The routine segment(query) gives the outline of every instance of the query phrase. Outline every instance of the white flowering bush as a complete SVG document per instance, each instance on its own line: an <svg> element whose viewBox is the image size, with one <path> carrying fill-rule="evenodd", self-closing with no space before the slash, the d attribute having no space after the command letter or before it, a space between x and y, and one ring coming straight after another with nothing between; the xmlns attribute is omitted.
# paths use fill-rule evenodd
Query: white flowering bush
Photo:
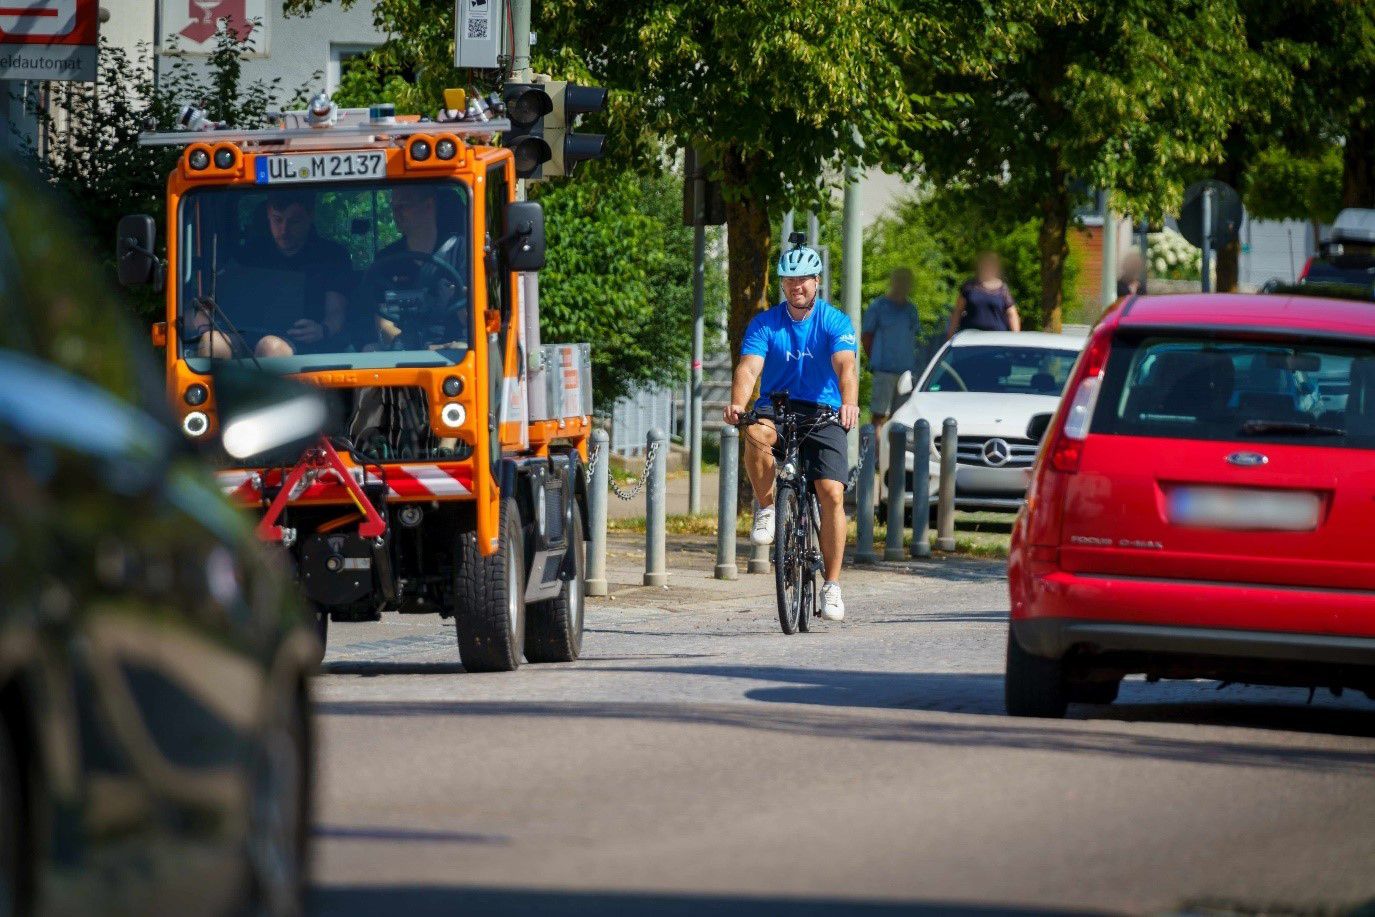
<svg viewBox="0 0 1375 917"><path fill-rule="evenodd" d="M1167 227L1161 232L1148 234L1149 276L1174 280L1199 280L1201 270L1201 252L1195 248L1177 231Z"/></svg>

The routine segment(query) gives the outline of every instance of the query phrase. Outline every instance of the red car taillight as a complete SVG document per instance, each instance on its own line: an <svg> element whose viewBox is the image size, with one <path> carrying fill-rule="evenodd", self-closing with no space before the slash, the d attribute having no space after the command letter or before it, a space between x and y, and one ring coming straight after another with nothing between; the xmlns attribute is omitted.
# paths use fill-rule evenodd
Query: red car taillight
<svg viewBox="0 0 1375 917"><path fill-rule="evenodd" d="M1298 280L1305 280L1311 268L1314 258L1310 257L1306 259L1302 269L1298 275Z"/></svg>
<svg viewBox="0 0 1375 917"><path fill-rule="evenodd" d="M1089 432L1091 420L1101 386L1101 377L1110 347L1110 334L1101 331L1090 342L1085 352L1082 369L1065 412L1063 425L1057 436L1050 455L1051 466L1058 471L1072 473L1077 471L1081 460L1084 442Z"/></svg>

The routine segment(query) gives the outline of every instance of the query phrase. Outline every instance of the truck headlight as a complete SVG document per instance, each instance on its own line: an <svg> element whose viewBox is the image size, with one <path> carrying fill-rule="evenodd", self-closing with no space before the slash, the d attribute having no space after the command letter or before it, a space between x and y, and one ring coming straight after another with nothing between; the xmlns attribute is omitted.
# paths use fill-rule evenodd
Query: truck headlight
<svg viewBox="0 0 1375 917"><path fill-rule="evenodd" d="M452 402L445 405L441 412L441 419L445 426L455 428L462 427L466 420L466 410L462 404L456 402Z"/></svg>
<svg viewBox="0 0 1375 917"><path fill-rule="evenodd" d="M183 418L182 429L190 437L197 438L205 434L209 428L209 421L206 413L199 411L192 411Z"/></svg>

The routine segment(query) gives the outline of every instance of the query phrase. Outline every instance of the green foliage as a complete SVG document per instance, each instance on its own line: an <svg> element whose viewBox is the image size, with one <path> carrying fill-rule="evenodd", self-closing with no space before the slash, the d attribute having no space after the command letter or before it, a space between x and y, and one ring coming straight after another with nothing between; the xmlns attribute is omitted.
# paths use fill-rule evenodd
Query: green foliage
<svg viewBox="0 0 1375 917"><path fill-rule="evenodd" d="M388 101L395 105L397 114L420 114L422 110L418 104L412 86L401 73L389 70L380 65L372 52L349 59L342 68L339 84L332 95L333 100L342 108L362 108ZM431 103L430 108L438 107Z"/></svg>
<svg viewBox="0 0 1375 917"><path fill-rule="evenodd" d="M1242 191L1246 210L1255 219L1282 219L1291 218L1320 222L1332 222L1342 205L1342 182L1343 168L1342 151L1333 145L1312 156L1296 156L1282 146L1273 146L1263 151L1251 162Z"/></svg>
<svg viewBox="0 0 1375 917"><path fill-rule="evenodd" d="M865 230L862 299L865 304L886 291L890 272L902 266L912 270L914 281L912 299L921 314L923 327L929 333L942 334L961 284L971 276L977 253L989 249L1002 255L1006 280L1028 331L1044 327L1047 320L1041 309L1042 281L1038 243L1039 221L1011 219L981 207L979 198L956 191L927 191L907 196ZM1061 277L1062 295L1070 312L1082 310L1076 287L1081 268L1082 257L1073 249Z"/></svg>
<svg viewBox="0 0 1375 917"><path fill-rule="evenodd" d="M38 144L28 142L26 153L42 176L69 199L90 240L90 245L113 279L115 227L119 218L128 213L149 213L163 226L166 179L177 163L179 147L141 147L137 136L144 130L173 130L182 105L194 101L204 102L209 118L241 127L261 126L268 112L283 106L280 80L242 82L242 58L252 50L254 40L222 27L214 50L203 64L174 56L165 62L157 89L152 82L151 47L141 43L132 55L102 38L97 80L91 84L69 83L54 84L49 109L34 109L40 135ZM160 299L147 290L134 295L138 310L149 317L161 311ZM289 104L304 101L304 88L288 100Z"/></svg>
<svg viewBox="0 0 1375 917"><path fill-rule="evenodd" d="M594 402L604 409L637 386L681 383L691 351L692 309L691 261L692 230L681 224L681 183L671 173L645 178L603 168L588 168L575 179L532 185L533 196L544 205L550 258L540 277L541 332L544 341L592 341ZM721 301L723 281L714 267L707 277L708 326L716 322L711 305Z"/></svg>

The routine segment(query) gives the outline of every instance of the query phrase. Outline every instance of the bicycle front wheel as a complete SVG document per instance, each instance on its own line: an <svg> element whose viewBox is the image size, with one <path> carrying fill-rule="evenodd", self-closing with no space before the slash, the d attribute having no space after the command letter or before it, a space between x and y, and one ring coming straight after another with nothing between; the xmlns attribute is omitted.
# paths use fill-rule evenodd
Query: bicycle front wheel
<svg viewBox="0 0 1375 917"><path fill-rule="evenodd" d="M776 494L775 507L775 535L773 554L779 617L783 632L790 635L798 632L802 600L802 582L805 559L802 549L802 528L799 524L799 508L796 491L790 487L779 487Z"/></svg>

